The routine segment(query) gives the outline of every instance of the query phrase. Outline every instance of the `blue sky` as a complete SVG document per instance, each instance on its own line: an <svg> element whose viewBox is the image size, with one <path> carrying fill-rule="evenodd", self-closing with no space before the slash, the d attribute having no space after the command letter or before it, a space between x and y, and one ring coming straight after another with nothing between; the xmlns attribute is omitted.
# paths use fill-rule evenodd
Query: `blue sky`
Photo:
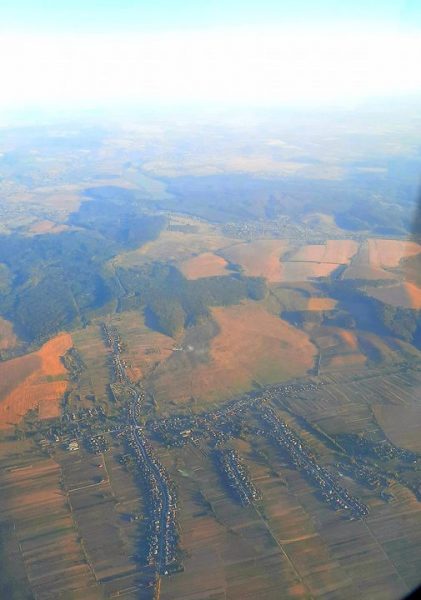
<svg viewBox="0 0 421 600"><path fill-rule="evenodd" d="M198 0L2 0L0 8L0 30L62 30L99 31L104 32L116 29L138 31L205 27L299 23L325 24L339 21L358 22L363 26L372 25L377 27L382 24L413 27L421 24L421 0Z"/></svg>
<svg viewBox="0 0 421 600"><path fill-rule="evenodd" d="M421 0L252 0L43 0L0 0L0 79L2 83L0 109L87 109L147 105L196 105L240 107L325 106L352 106L368 99L421 95Z"/></svg>

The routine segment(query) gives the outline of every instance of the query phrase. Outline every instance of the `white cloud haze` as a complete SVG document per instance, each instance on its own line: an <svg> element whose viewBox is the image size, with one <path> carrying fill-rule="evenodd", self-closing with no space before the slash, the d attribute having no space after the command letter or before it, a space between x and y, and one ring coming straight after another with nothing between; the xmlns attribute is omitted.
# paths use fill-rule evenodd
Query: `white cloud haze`
<svg viewBox="0 0 421 600"><path fill-rule="evenodd" d="M160 104L211 103L244 106L262 106L348 104L369 98L408 94L421 92L421 36L400 31L355 32L351 31L270 30L245 29L195 32L168 32L150 35L39 35L29 34L3 35L0 39L0 80L2 84L0 108L87 108L156 103Z"/></svg>

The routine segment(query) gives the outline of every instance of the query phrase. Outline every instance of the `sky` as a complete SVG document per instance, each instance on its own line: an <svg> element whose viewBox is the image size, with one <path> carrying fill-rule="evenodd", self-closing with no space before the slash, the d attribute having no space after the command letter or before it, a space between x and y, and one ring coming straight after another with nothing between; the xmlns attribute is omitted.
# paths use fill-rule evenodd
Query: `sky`
<svg viewBox="0 0 421 600"><path fill-rule="evenodd" d="M0 4L0 80L2 84L0 110L21 109L88 109L129 106L172 106L195 105L240 107L351 106L370 99L421 94L421 0L297 0L293 1L271 0L2 0Z"/></svg>

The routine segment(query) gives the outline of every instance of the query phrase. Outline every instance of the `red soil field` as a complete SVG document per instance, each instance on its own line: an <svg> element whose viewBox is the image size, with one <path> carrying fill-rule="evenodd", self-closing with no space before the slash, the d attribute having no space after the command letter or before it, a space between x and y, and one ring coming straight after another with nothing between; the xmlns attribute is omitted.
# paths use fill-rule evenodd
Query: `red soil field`
<svg viewBox="0 0 421 600"><path fill-rule="evenodd" d="M368 244L369 262L372 267L389 268L393 268L398 267L401 260L421 253L421 245L414 242L397 240L377 239L369 239Z"/></svg>
<svg viewBox="0 0 421 600"><path fill-rule="evenodd" d="M321 350L321 370L325 371L341 369L362 367L366 364L367 358L360 348L357 335L355 332L337 327L329 327L323 326L313 333L313 337L318 346Z"/></svg>
<svg viewBox="0 0 421 600"><path fill-rule="evenodd" d="M399 272L394 271L400 266L401 261L418 255L421 251L421 246L414 242L400 240L370 239L362 244L357 255L350 266L346 271L344 275L344 279L368 279L399 280Z"/></svg>
<svg viewBox="0 0 421 600"><path fill-rule="evenodd" d="M311 311L323 311L332 310L335 308L337 301L331 298L321 297L312 297L308 299L308 303L306 309L306 310Z"/></svg>
<svg viewBox="0 0 421 600"><path fill-rule="evenodd" d="M46 343L36 352L4 362L0 364L0 428L6 428L18 423L30 409L39 409L39 418L47 418L57 416L60 410L59 402L67 386L67 372L60 359L72 345L72 339L70 334L64 333L57 336Z"/></svg>
<svg viewBox="0 0 421 600"><path fill-rule="evenodd" d="M190 360L188 352L171 358L158 369L154 377L154 388L160 399L169 398L173 401L181 404L193 397L205 402L223 399L252 387L253 381L261 383L271 383L303 375L313 367L316 351L307 334L268 312L261 306L254 303L244 303L238 306L212 309L213 316L219 327L219 333L211 340L207 362L194 363L194 352Z"/></svg>
<svg viewBox="0 0 421 600"><path fill-rule="evenodd" d="M292 261L314 262L344 264L348 264L353 256L355 255L358 249L358 243L353 240L328 240L324 245L306 245L299 249L289 260Z"/></svg>
<svg viewBox="0 0 421 600"><path fill-rule="evenodd" d="M333 370L337 369L342 370L340 369L363 367L366 363L366 357L362 354L346 354L332 357L329 362L328 370L333 369Z"/></svg>
<svg viewBox="0 0 421 600"><path fill-rule="evenodd" d="M341 330L338 329L338 334L351 350L358 350L358 341L357 337L355 333L351 331L343 329Z"/></svg>
<svg viewBox="0 0 421 600"><path fill-rule="evenodd" d="M302 262L295 262L286 262L281 265L282 271L282 282L300 282L319 277L328 277L334 270L338 268L338 263L332 263Z"/></svg>
<svg viewBox="0 0 421 600"><path fill-rule="evenodd" d="M385 303L394 306L398 306L406 308L417 309L417 310L421 309L421 288L412 283L406 282L391 286L367 288L367 293L372 296Z"/></svg>
<svg viewBox="0 0 421 600"><path fill-rule="evenodd" d="M184 276L189 279L195 279L207 277L227 275L230 272L226 269L227 263L225 259L211 252L207 252L191 258L181 263L179 267Z"/></svg>
<svg viewBox="0 0 421 600"><path fill-rule="evenodd" d="M283 268L280 261L280 257L285 253L288 247L288 242L285 240L257 240L249 243L242 243L231 246L220 251L221 254L229 261L235 264L239 264L244 270L246 275L251 276L259 276L264 277L270 282L281 282L283 279Z"/></svg>

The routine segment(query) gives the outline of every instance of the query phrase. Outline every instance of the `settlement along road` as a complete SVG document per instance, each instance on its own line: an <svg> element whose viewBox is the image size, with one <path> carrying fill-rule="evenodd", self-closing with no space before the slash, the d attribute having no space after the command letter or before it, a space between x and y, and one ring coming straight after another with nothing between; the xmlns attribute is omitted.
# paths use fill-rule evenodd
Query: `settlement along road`
<svg viewBox="0 0 421 600"><path fill-rule="evenodd" d="M164 573L166 569L167 523L170 512L170 506L169 491L165 482L163 482L161 473L158 466L151 460L145 447L145 443L141 436L139 426L136 420L136 406L139 406L141 396L137 395L135 400L130 404L129 411L129 426L131 426L137 446L146 464L155 476L162 503L161 507L159 536L158 545L157 569L160 574Z"/></svg>

